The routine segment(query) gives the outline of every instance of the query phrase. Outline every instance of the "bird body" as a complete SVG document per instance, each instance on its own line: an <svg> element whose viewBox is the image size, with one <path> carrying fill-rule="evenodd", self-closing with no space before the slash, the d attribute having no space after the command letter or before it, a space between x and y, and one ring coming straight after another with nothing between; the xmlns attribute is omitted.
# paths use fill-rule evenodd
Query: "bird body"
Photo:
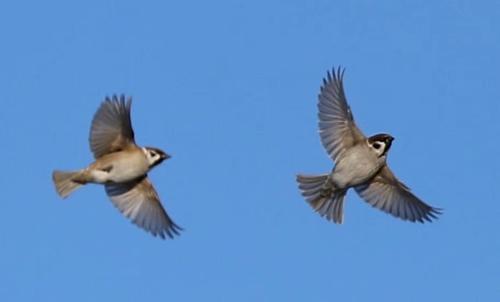
<svg viewBox="0 0 500 302"><path fill-rule="evenodd" d="M378 157L365 142L361 142L342 154L331 173L331 180L336 188L342 189L355 186L365 182L375 175L385 163L386 156Z"/></svg>
<svg viewBox="0 0 500 302"><path fill-rule="evenodd" d="M119 97L115 96L111 99L107 98L96 113L92 122L89 141L96 160L87 167L77 171L53 171L53 178L58 194L63 198L67 197L74 191L83 185L90 183L103 184L108 195L115 206L141 228L161 237L177 235L181 228L174 223L162 206L157 193L147 177L147 173L170 156L161 150L153 147L140 147L135 144L134 133L131 125L130 114L131 99L125 100L124 96Z"/></svg>
<svg viewBox="0 0 500 302"><path fill-rule="evenodd" d="M412 193L409 188L397 179L387 165L387 155L394 139L391 135L382 133L367 138L356 125L350 108L345 97L343 82L343 72L340 68L336 71L329 72L324 80L318 99L318 110L320 137L323 145L335 164L330 174L314 175L297 175L297 181L302 194L313 209L326 218L336 223L343 223L344 196L351 187L366 201L373 206L404 220L423 222L438 218L440 210L427 205Z"/></svg>
<svg viewBox="0 0 500 302"><path fill-rule="evenodd" d="M137 178L138 177L146 175L150 168L150 163L146 156L147 152L142 148L131 148L126 150L105 155L85 169L85 174L87 182L103 184L109 182L120 183L129 181Z"/></svg>

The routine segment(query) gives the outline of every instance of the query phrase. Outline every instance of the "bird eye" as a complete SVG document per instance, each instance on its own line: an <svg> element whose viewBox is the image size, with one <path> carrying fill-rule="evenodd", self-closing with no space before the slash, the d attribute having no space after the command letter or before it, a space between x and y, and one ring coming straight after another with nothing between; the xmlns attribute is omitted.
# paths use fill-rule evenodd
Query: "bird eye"
<svg viewBox="0 0 500 302"><path fill-rule="evenodd" d="M381 145L378 143L374 143L373 146L375 149L379 149Z"/></svg>
<svg viewBox="0 0 500 302"><path fill-rule="evenodd" d="M150 152L150 156L153 157L155 157L156 153L154 152Z"/></svg>

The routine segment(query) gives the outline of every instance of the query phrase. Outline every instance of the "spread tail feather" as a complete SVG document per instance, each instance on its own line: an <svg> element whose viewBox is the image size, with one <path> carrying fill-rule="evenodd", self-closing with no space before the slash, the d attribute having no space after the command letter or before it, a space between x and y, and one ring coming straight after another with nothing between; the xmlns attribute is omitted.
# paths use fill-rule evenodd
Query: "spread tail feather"
<svg viewBox="0 0 500 302"><path fill-rule="evenodd" d="M335 189L329 178L329 174L322 174L324 175L311 176L297 175L297 181L299 184L299 188L302 192L302 194L313 209L328 220L341 224L343 221L343 201L346 193L346 189Z"/></svg>
<svg viewBox="0 0 500 302"><path fill-rule="evenodd" d="M63 198L65 198L71 194L75 190L84 184L73 180L82 173L79 171L59 171L55 170L52 175L53 179L56 189L57 193Z"/></svg>

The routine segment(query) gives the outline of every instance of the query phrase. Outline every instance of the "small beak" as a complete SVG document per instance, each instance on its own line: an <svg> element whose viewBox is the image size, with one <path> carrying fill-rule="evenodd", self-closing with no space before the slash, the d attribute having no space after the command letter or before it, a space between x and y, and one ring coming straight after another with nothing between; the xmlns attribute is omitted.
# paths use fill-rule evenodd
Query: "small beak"
<svg viewBox="0 0 500 302"><path fill-rule="evenodd" d="M164 153L163 155L162 153L162 158L163 160L167 160L171 158L171 155Z"/></svg>

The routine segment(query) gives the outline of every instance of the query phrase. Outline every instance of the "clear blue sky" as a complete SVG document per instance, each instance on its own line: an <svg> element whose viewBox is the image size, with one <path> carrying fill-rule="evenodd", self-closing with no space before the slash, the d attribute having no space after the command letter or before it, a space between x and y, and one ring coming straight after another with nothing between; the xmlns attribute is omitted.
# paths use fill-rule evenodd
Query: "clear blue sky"
<svg viewBox="0 0 500 302"><path fill-rule="evenodd" d="M12 1L0 4L0 113L2 213L0 237L0 300L5 301L471 301L500 301L500 158L500 32L500 4L495 1L386 1L323 1L82 1ZM393 171L425 201L445 210L439 221L426 225L406 223L372 208L351 191L347 197L344 225L334 225L314 214L297 191L294 174L328 172L333 165L322 146L317 131L316 103L319 87L327 69L340 64L346 67L345 88L357 122L367 135L385 131L396 137L388 159ZM104 96L114 93L133 95L132 118L138 144L160 147L174 156L150 174L168 212L186 230L175 240L160 241L134 226L115 209L100 186L87 186L63 201L56 195L51 179L51 170L82 168L93 160L88 143L89 122Z"/></svg>

